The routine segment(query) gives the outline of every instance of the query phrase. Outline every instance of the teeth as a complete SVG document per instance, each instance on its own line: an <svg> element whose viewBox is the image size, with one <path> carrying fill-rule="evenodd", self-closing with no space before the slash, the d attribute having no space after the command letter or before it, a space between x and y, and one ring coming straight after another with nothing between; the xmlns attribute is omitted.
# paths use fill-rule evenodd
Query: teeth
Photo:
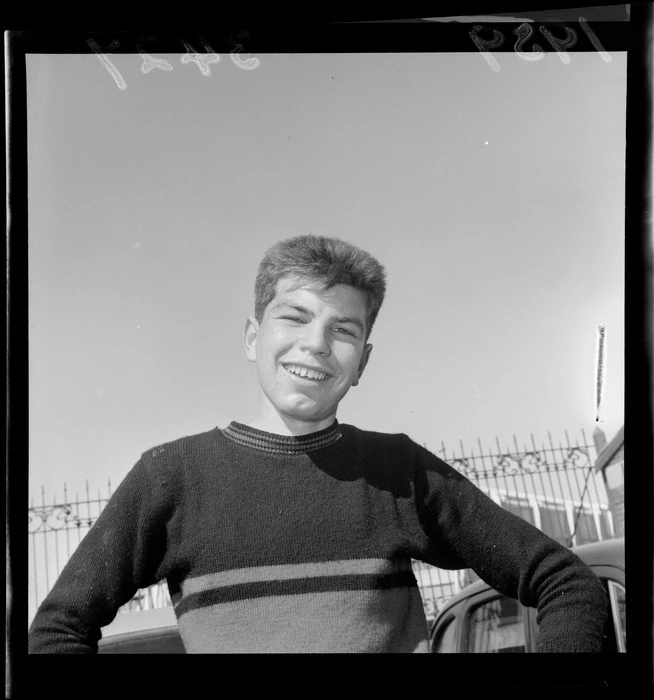
<svg viewBox="0 0 654 700"><path fill-rule="evenodd" d="M307 368L290 364L284 366L289 372L298 376L310 378L311 379L322 380L326 378L328 374L315 370L307 369Z"/></svg>

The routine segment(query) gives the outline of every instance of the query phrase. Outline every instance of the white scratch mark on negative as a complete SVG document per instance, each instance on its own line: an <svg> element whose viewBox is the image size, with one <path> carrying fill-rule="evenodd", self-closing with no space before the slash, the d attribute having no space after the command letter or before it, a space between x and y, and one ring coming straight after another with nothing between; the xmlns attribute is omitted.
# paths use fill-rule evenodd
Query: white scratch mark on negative
<svg viewBox="0 0 654 700"><path fill-rule="evenodd" d="M597 362L596 369L596 422L602 422L601 414L603 395L603 390L605 371L605 343L606 325L601 323L598 327Z"/></svg>

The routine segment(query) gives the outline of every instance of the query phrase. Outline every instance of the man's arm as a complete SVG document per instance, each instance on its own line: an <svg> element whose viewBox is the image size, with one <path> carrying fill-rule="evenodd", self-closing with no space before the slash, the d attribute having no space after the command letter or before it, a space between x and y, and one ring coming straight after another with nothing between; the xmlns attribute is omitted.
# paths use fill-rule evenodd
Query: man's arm
<svg viewBox="0 0 654 700"><path fill-rule="evenodd" d="M137 590L157 582L158 568L165 550L166 514L169 508L163 487L151 473L151 461L142 458L123 480L94 525L78 546L54 586L40 606L29 630L28 641L28 653L97 653L97 643L101 636L100 628L110 623L115 616L119 607L131 599Z"/></svg>
<svg viewBox="0 0 654 700"><path fill-rule="evenodd" d="M539 626L537 649L541 652L600 652L602 647L602 632L608 611L607 600L601 583L591 570L573 553L524 520L501 508L467 479L425 449L416 445L418 452L418 468L416 474L416 496L420 518L424 529L437 546L449 568L471 568L485 581L500 592L538 610L537 619Z"/></svg>

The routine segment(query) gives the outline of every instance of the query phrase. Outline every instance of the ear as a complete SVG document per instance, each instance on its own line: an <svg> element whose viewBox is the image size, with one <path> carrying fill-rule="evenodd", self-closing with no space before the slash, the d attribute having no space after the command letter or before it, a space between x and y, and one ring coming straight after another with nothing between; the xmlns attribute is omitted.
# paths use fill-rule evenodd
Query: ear
<svg viewBox="0 0 654 700"><path fill-rule="evenodd" d="M248 317L244 331L244 346L246 358L251 362L256 362L256 342L258 334L258 321L253 317Z"/></svg>
<svg viewBox="0 0 654 700"><path fill-rule="evenodd" d="M373 346L369 343L365 345L363 350L362 355L360 362L356 379L351 386L357 386L365 368L367 366Z"/></svg>

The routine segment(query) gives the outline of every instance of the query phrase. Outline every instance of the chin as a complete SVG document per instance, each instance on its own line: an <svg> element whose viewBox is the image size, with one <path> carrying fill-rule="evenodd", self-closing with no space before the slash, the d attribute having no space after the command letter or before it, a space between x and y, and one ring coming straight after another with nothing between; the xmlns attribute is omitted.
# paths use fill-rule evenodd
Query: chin
<svg viewBox="0 0 654 700"><path fill-rule="evenodd" d="M305 422L317 422L323 420L331 414L327 413L320 413L310 410L292 409L288 409L282 412L282 415L294 420Z"/></svg>
<svg viewBox="0 0 654 700"><path fill-rule="evenodd" d="M326 409L322 409L313 405L305 405L292 404L278 408L279 412L286 417L305 422L317 422L329 417L332 413L332 410Z"/></svg>

